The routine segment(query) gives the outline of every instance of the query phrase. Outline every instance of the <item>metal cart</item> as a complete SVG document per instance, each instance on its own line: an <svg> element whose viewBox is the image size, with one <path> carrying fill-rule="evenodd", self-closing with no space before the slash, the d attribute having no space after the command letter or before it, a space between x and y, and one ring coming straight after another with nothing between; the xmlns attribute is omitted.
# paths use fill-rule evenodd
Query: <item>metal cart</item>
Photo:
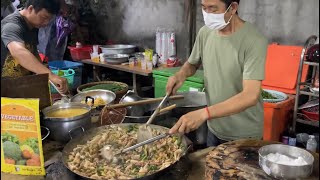
<svg viewBox="0 0 320 180"><path fill-rule="evenodd" d="M319 127L319 121L313 121L306 118L307 117L303 118L303 115L298 112L299 110L299 96L302 95L307 95L309 96L309 100L312 100L318 98L319 100L319 93L312 92L308 89L313 85L315 79L317 68L319 68L319 62L313 62L305 61L305 58L307 54L307 50L312 46L314 45L317 39L317 36L313 35L307 39L307 40L302 51L299 67L296 91L296 96L294 109L293 122L292 126L294 133L296 130L296 124L297 122L317 127ZM305 64L310 65L308 66L313 66L316 68L313 68L312 77L311 81L307 80L305 81L307 82L301 82L302 80L302 76L303 68Z"/></svg>

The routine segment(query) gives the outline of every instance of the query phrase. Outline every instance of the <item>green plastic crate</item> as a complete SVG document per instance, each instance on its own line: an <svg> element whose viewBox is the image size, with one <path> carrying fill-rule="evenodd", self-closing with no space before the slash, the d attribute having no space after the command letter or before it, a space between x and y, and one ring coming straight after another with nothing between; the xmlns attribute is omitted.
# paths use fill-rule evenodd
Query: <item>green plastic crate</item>
<svg viewBox="0 0 320 180"><path fill-rule="evenodd" d="M155 97L161 97L165 96L166 92L166 88L167 82L169 77L175 74L180 68L180 67L176 68L169 68L162 70L154 70L153 73L155 88ZM194 76L187 78L183 85L179 90L178 88L178 92L186 92L194 90L201 91L202 91L204 87L203 72L202 70L198 70L195 74Z"/></svg>
<svg viewBox="0 0 320 180"><path fill-rule="evenodd" d="M58 72L61 71L65 74L64 75L60 77L63 77L67 79L69 89L73 86L75 71L73 69L69 69L67 70L52 70L53 73L57 75L58 75ZM50 89L51 93L58 93L56 89L52 86L50 84Z"/></svg>

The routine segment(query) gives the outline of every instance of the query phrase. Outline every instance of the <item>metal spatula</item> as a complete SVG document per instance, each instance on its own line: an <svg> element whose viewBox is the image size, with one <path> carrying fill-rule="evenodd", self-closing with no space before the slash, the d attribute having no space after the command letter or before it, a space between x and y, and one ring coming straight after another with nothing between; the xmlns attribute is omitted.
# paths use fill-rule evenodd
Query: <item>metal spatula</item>
<svg viewBox="0 0 320 180"><path fill-rule="evenodd" d="M147 125L152 123L152 122L155 118L159 112L164 103L169 98L170 94L167 94L160 103L156 109L150 117L146 124L139 127L137 134L138 135L137 138L138 143L145 141L152 138L153 137L151 129L149 129L148 130Z"/></svg>

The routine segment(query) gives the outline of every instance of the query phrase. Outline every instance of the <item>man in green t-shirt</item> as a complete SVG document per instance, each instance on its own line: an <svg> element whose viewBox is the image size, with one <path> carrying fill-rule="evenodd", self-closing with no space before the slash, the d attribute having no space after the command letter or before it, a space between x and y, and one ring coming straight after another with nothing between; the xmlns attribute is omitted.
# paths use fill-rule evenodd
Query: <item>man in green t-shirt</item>
<svg viewBox="0 0 320 180"><path fill-rule="evenodd" d="M209 131L207 139L208 146L216 146L223 142L232 140L248 138L254 138L261 139L263 132L263 103L261 95L261 82L264 78L266 53L268 43L266 38L251 24L243 20L238 16L237 12L240 0L202 0L202 8L205 24L200 30L197 36L191 55L188 60L178 72L168 80L167 87L167 93L175 94L187 78L193 75L201 63L203 65L204 73L204 78L208 103L209 107L188 113L181 117L175 125L170 131L170 133L187 133L196 129L203 123L207 121Z"/></svg>

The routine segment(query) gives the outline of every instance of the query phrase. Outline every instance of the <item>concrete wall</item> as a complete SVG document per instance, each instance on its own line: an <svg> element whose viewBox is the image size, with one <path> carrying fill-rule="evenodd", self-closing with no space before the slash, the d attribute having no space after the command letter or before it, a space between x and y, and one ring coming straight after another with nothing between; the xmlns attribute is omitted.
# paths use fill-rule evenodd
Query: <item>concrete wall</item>
<svg viewBox="0 0 320 180"><path fill-rule="evenodd" d="M239 16L245 20L250 22L256 24L260 31L268 38L270 42L277 42L281 44L296 45L303 45L307 38L311 35L315 35L319 36L319 0L241 0L240 5ZM197 24L196 26L197 32L204 25L203 20L201 9L201 0L197 0L197 15L196 20Z"/></svg>
<svg viewBox="0 0 320 180"><path fill-rule="evenodd" d="M116 43L128 43L137 45L143 48L155 48L155 34L157 27L168 28L174 29L176 33L177 43L177 50L178 56L184 58L188 56L187 52L190 51L188 34L187 12L185 11L188 0L114 0L98 0L97 3L91 0L91 7L95 15L97 16L99 23L97 27L102 36Z"/></svg>
<svg viewBox="0 0 320 180"><path fill-rule="evenodd" d="M155 48L155 32L157 27L174 28L177 34L177 52L179 57L183 59L187 59L192 43L195 38L189 32L196 34L200 28L204 25L201 10L201 0L89 0L92 11L96 16L99 23L96 27L98 31L104 39L112 41L116 43L126 43L135 44L143 48ZM256 24L262 33L266 35L270 42L277 42L281 44L298 45L302 45L311 34L319 35L319 0L241 0L239 14L243 19L252 23ZM192 3L194 4L195 13L193 21L186 17L191 14L189 10Z"/></svg>

